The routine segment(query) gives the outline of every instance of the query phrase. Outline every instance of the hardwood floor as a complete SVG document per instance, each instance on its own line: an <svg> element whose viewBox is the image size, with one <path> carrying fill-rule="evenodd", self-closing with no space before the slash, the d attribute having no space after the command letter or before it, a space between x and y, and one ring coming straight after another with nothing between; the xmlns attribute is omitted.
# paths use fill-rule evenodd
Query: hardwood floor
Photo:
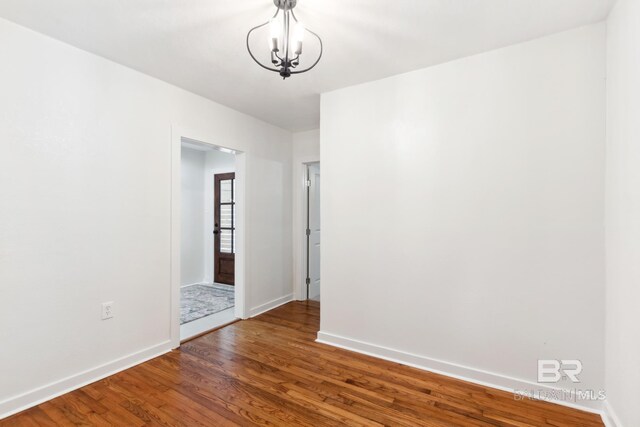
<svg viewBox="0 0 640 427"><path fill-rule="evenodd" d="M512 394L320 344L314 342L319 325L319 303L293 302L247 321L241 321L183 344L180 349L40 405L0 422L1 426L105 425L128 426L160 425L165 426L229 426L233 425L318 426L338 425L357 426L566 426L603 426L599 416L544 402L530 401L515 401Z"/></svg>

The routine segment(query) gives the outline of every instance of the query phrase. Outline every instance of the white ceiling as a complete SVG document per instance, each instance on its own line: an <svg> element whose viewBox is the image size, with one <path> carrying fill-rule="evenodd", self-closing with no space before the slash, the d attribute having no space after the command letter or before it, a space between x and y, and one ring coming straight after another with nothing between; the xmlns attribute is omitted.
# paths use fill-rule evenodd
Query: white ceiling
<svg viewBox="0 0 640 427"><path fill-rule="evenodd" d="M83 49L110 59L281 127L295 131L317 128L319 121L319 93L381 78L535 38L604 19L615 0L299 0L296 12L299 19L323 38L326 53L319 65L309 73L294 76L284 81L276 74L262 69L252 62L245 49L245 35L250 28L267 20L276 9L270 0L0 0L0 16ZM266 49L267 40L256 40L256 47ZM307 57L314 49L310 46L304 46Z"/></svg>

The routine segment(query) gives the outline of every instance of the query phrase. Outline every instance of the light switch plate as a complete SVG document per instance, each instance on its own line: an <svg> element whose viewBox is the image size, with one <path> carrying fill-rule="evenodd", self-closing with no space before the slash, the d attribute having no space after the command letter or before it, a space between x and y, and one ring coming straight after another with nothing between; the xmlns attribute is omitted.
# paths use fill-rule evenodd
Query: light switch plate
<svg viewBox="0 0 640 427"><path fill-rule="evenodd" d="M104 302L106 303L102 303L102 320L105 320L110 319L114 317L113 306L114 302Z"/></svg>

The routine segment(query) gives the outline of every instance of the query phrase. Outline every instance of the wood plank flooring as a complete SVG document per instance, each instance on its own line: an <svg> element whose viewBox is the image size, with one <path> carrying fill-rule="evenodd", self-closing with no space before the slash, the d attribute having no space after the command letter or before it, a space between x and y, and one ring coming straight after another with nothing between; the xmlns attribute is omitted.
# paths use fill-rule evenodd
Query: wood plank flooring
<svg viewBox="0 0 640 427"><path fill-rule="evenodd" d="M315 339L319 324L319 304L315 302L293 302L247 321L241 321L183 344L180 349L30 409L0 422L0 426L66 426L70 425L123 426L218 426L251 425L288 426L555 426L603 426L599 416L544 402L530 401L515 401L512 394L316 343Z"/></svg>

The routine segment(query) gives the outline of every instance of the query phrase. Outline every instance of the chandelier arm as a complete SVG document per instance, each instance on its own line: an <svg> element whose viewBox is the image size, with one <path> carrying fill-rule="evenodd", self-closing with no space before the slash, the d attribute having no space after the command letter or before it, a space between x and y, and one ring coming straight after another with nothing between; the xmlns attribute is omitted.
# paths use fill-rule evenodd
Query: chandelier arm
<svg viewBox="0 0 640 427"><path fill-rule="evenodd" d="M265 69L275 72L279 72L280 70L263 65L260 61L258 61L251 51L249 43L251 33L255 30L256 30L265 26L269 24L269 21L266 22L253 28L252 27L247 34L246 41L246 45L248 52L253 60L260 66ZM279 9L278 10L274 16L275 17L278 13Z"/></svg>
<svg viewBox="0 0 640 427"><path fill-rule="evenodd" d="M317 38L320 44L320 52L318 57L314 63L309 67L305 69L301 70L291 71L291 74L298 74L306 72L314 68L319 62L322 57L323 53L323 44L322 40L319 35L312 31L308 29L304 29L310 33Z"/></svg>

